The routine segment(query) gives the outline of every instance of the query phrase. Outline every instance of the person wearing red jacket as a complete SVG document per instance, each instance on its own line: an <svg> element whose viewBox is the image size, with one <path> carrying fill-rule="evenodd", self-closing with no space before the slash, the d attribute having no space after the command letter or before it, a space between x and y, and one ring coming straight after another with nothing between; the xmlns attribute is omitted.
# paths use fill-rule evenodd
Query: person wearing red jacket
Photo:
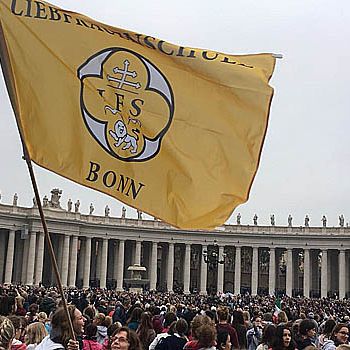
<svg viewBox="0 0 350 350"><path fill-rule="evenodd" d="M102 348L102 344L100 344L97 340L97 326L94 324L90 324L86 326L85 331L85 337L83 340L83 350L101 350Z"/></svg>
<svg viewBox="0 0 350 350"><path fill-rule="evenodd" d="M219 307L217 311L218 320L218 324L216 326L217 332L227 331L229 333L231 342L232 342L233 348L234 349L239 349L239 345L237 333L235 329L228 322L229 316L229 312L227 307Z"/></svg>

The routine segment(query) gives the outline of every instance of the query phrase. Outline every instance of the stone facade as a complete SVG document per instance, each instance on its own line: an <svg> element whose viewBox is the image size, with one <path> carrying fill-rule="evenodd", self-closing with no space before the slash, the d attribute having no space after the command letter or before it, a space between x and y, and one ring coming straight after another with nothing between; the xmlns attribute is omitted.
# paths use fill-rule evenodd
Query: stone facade
<svg viewBox="0 0 350 350"><path fill-rule="evenodd" d="M196 292L204 294L220 291L236 293L266 294L281 293L311 297L332 295L336 294L341 298L347 297L350 290L350 227L309 227L242 225L225 225L211 232L196 230L179 230L157 220L133 219L125 217L125 213L120 217L84 215L76 211L62 209L58 201L45 205L44 210L62 280L63 286L78 287L98 286L124 290L129 266L136 263L147 268L144 278L150 281L148 288L163 291L181 291L185 293ZM0 283L14 283L51 285L56 283L37 207L27 208L16 205L0 204ZM207 254L215 253L225 263L210 265L205 262L203 251Z"/></svg>

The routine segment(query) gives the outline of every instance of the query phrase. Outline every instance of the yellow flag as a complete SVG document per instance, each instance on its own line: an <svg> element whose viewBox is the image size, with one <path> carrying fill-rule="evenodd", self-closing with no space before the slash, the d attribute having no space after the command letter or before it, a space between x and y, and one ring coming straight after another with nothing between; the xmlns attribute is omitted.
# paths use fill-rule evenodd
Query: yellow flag
<svg viewBox="0 0 350 350"><path fill-rule="evenodd" d="M276 62L271 54L245 55L235 56L213 51L177 46L155 38L100 23L80 14L67 11L42 1L12 0L0 0L0 17L2 30L1 49L2 65L12 103L23 140L33 161L39 165L76 182L110 195L127 204L177 227L211 229L224 223L237 205L246 201L257 170L268 121L269 111L273 90L268 84Z"/></svg>

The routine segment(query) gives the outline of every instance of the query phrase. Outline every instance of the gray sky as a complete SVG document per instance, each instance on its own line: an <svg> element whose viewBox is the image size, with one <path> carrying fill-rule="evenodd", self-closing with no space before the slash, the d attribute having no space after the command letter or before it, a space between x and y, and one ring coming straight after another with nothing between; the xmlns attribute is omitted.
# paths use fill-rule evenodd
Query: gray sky
<svg viewBox="0 0 350 350"><path fill-rule="evenodd" d="M242 224L252 224L252 216L257 213L260 224L268 224L270 214L274 212L277 225L286 225L289 212L294 218L293 225L302 225L305 214L309 214L311 226L321 226L321 215L327 215L329 226L338 225L338 214L344 214L346 223L350 221L350 182L347 177L350 172L350 140L349 136L350 114L349 82L350 78L350 0L283 0L238 0L210 1L206 0L148 1L143 0L125 1L103 0L99 1L57 0L53 3L65 9L81 13L114 26L150 35L179 45L210 49L233 54L269 52L282 53L285 57L278 61L271 84L275 89L268 128L259 169L252 188L248 202L238 207L229 222L234 222L237 212L242 213ZM2 76L0 82L0 161L1 166L0 187L3 203L12 203L13 194L17 191L20 205L31 206L33 194L26 166L21 157L22 152L18 134ZM90 203L94 203L96 214L103 214L105 204L110 206L112 216L120 215L122 204L115 199L83 187L38 167L35 168L41 196L49 195L51 188L58 187L63 190L62 201L64 208L68 199L80 199L82 212L87 214ZM128 207L127 215L135 218L135 210Z"/></svg>

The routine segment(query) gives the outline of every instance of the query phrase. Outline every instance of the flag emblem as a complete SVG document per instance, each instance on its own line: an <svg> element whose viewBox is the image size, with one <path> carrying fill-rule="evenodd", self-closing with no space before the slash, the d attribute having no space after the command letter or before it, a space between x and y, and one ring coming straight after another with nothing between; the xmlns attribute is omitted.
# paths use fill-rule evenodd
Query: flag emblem
<svg viewBox="0 0 350 350"><path fill-rule="evenodd" d="M124 48L108 48L89 57L78 69L77 75L81 82L80 99L81 112L87 128L94 138L106 152L122 161L146 161L156 156L160 149L162 139L170 127L174 112L174 99L171 87L164 74L152 63L140 54Z"/></svg>

